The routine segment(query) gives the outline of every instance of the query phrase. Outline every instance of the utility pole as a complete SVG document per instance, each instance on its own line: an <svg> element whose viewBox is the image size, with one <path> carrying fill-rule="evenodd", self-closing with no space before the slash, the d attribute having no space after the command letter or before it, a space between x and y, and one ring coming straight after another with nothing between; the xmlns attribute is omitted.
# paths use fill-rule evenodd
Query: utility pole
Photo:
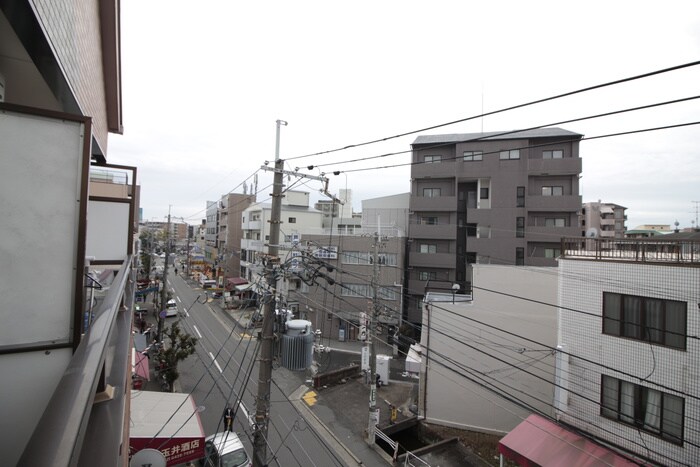
<svg viewBox="0 0 700 467"><path fill-rule="evenodd" d="M158 312L158 341L162 341L163 323L164 319L163 314L163 310L165 310L167 298L167 285L168 263L170 255L170 225L171 220L170 211L170 206L169 209L168 220L166 234L165 257L162 283L161 302Z"/></svg>
<svg viewBox="0 0 700 467"><path fill-rule="evenodd" d="M377 390L376 356L375 339L376 322L378 315L378 305L379 259L378 255L379 243L380 240L379 233L374 233L373 256L372 296L373 306L372 312L369 317L367 336L370 348L370 384L369 407L369 416L367 434L367 441L370 445L375 443L375 428L379 421L379 413L376 406Z"/></svg>
<svg viewBox="0 0 700 467"><path fill-rule="evenodd" d="M256 404L253 463L254 467L263 467L267 465L268 450L267 446L272 368L273 346L273 322L274 318L276 281L275 276L275 266L279 264L278 252L279 244L284 161L279 158L280 126L288 123L282 120L276 120L275 170L273 180L273 186L268 253L265 273L269 291L265 293L264 298L263 321L261 335L262 340L260 353L258 388Z"/></svg>

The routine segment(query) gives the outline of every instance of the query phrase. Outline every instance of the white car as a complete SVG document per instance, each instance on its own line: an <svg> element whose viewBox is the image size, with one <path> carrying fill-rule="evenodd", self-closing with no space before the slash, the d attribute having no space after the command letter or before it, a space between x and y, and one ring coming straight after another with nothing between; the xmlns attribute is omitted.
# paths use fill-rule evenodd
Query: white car
<svg viewBox="0 0 700 467"><path fill-rule="evenodd" d="M178 309L176 301L173 299L169 299L166 305L166 317L177 316L178 314Z"/></svg>
<svg viewBox="0 0 700 467"><path fill-rule="evenodd" d="M199 460L199 465L209 467L251 467L252 463L241 442L237 434L233 432L226 431L214 434L206 438L204 447L206 457Z"/></svg>

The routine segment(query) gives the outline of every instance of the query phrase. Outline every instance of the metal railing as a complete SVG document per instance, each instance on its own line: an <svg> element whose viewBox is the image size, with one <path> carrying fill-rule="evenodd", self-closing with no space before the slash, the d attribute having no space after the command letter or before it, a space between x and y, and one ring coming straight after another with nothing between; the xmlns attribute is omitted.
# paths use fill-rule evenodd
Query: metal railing
<svg viewBox="0 0 700 467"><path fill-rule="evenodd" d="M129 256L123 264L97 312L88 333L83 336L24 451L18 465L31 466L117 465L128 454L122 445L127 392L124 387L127 383L130 351L131 323L135 285L132 266L133 257ZM117 388L106 402L95 403L96 393L105 389L110 384Z"/></svg>
<svg viewBox="0 0 700 467"><path fill-rule="evenodd" d="M700 241L692 240L623 239L603 238L582 238L562 238L561 243L562 258L574 258L600 260L614 260L625 261L688 264L700 264Z"/></svg>

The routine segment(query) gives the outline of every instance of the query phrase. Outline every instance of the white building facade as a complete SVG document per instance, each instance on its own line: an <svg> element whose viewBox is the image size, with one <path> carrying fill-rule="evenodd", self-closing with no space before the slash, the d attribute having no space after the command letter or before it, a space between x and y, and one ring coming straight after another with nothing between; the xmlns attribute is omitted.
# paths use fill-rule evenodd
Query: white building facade
<svg viewBox="0 0 700 467"><path fill-rule="evenodd" d="M579 248L581 241L571 241L560 263L560 344L563 350L556 401L559 420L589 433L598 439L646 461L666 465L697 465L700 455L700 412L699 336L700 272L697 255L685 254L698 248L687 248L679 242L606 242L602 247L599 241L586 240L596 244L597 257L586 256Z"/></svg>
<svg viewBox="0 0 700 467"><path fill-rule="evenodd" d="M502 434L511 430L533 411L551 415L553 411L555 346L557 334L557 308L542 304L556 304L557 294L556 268L473 265L473 296L442 294L442 300L433 301L430 293L426 294L423 316L421 378L419 413L430 423L493 434Z"/></svg>

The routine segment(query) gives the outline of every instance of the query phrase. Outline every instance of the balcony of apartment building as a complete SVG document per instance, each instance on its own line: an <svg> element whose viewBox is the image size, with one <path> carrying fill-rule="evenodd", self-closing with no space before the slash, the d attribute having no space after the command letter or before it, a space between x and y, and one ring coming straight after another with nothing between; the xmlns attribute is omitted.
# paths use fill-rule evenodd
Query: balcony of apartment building
<svg viewBox="0 0 700 467"><path fill-rule="evenodd" d="M259 220L252 220L246 219L242 224L241 229L245 231L248 230L257 231L261 231L263 226L262 222L258 219Z"/></svg>
<svg viewBox="0 0 700 467"><path fill-rule="evenodd" d="M423 192L418 196L411 196L410 201L411 210L417 212L423 211L436 212L448 212L455 211L457 207L457 197L452 195L445 195L441 194L433 196L425 196Z"/></svg>
<svg viewBox="0 0 700 467"><path fill-rule="evenodd" d="M416 268L454 268L455 264L455 253L429 253L411 252L409 258L410 266Z"/></svg>
<svg viewBox="0 0 700 467"><path fill-rule="evenodd" d="M409 238L424 238L442 240L456 238L457 229L455 224L444 223L442 224L431 224L420 222L422 223L411 223L409 226Z"/></svg>
<svg viewBox="0 0 700 467"><path fill-rule="evenodd" d="M579 211L582 203L582 197L579 195L529 195L526 200L526 206L529 211L566 211L575 212ZM544 187L547 188L557 188L555 187Z"/></svg>
<svg viewBox="0 0 700 467"><path fill-rule="evenodd" d="M415 179L424 178L439 178L453 175L455 170L455 161L453 155L423 155L421 160L414 164L411 169L411 178Z"/></svg>
<svg viewBox="0 0 700 467"><path fill-rule="evenodd" d="M541 159L543 158L528 159L528 176L543 176L566 175L571 175L580 174L582 170L582 158L577 158L565 157L567 158L553 159Z"/></svg>
<svg viewBox="0 0 700 467"><path fill-rule="evenodd" d="M240 246L242 250L261 252L263 251L264 243L262 240L246 239L241 239L241 244Z"/></svg>

